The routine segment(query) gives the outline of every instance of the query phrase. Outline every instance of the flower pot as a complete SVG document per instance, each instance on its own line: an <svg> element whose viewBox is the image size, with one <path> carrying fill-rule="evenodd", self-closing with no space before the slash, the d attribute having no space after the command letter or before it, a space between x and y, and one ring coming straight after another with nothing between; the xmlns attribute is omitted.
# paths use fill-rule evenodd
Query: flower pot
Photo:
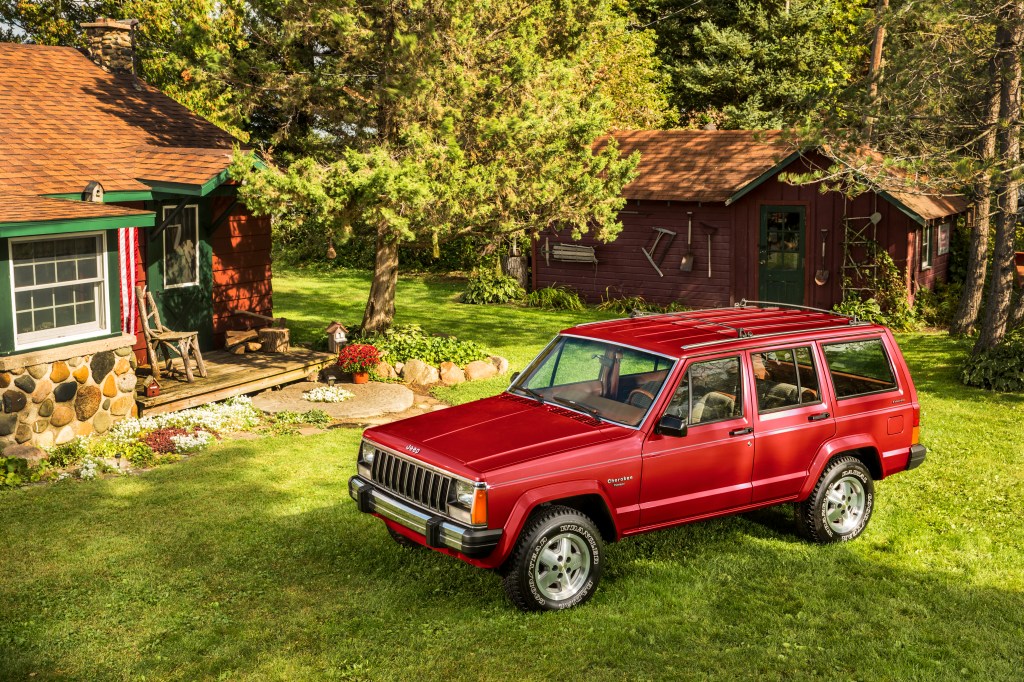
<svg viewBox="0 0 1024 682"><path fill-rule="evenodd" d="M354 372L352 375L354 384L366 384L369 380L369 372Z"/></svg>

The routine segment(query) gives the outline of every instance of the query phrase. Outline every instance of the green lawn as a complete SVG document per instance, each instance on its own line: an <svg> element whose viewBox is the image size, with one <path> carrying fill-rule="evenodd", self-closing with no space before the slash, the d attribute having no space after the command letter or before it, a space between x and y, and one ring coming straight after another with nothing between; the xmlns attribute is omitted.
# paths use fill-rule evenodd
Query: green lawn
<svg viewBox="0 0 1024 682"><path fill-rule="evenodd" d="M497 576L427 551L404 551L391 542L379 521L357 513L346 492L359 432L341 428L319 436L226 442L181 463L127 478L62 483L0 493L0 679L168 679L621 680L645 679L859 680L1019 680L1024 658L1024 543L1021 538L1024 399L964 388L954 380L964 350L940 335L913 334L900 337L921 393L928 460L922 468L879 483L874 520L863 537L845 546L813 547L794 537L789 510L780 508L668 530L610 546L603 585L588 606L567 613L523 615L505 601ZM451 303L458 285L406 278L399 286L399 320L481 341L521 366L558 329L594 316ZM331 316L356 322L368 282L365 274L312 278L289 274L276 278L276 311L310 336Z"/></svg>

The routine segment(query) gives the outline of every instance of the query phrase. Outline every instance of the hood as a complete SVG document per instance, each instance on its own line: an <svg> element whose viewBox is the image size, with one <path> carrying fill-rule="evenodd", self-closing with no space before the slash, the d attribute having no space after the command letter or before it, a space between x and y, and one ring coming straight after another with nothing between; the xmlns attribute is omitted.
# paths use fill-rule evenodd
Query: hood
<svg viewBox="0 0 1024 682"><path fill-rule="evenodd" d="M408 445L419 447L423 452L416 457L428 462L433 454L440 455L478 473L484 473L559 452L610 440L632 434L632 430L617 425L601 422L556 405L541 404L531 399L506 393L498 396L417 416L367 430L366 437L403 453ZM438 466L446 466L444 461L435 461Z"/></svg>

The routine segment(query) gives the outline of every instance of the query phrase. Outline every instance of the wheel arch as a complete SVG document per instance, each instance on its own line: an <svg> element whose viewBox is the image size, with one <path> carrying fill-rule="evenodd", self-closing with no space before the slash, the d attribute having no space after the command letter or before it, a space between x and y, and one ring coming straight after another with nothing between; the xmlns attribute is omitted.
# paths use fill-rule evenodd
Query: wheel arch
<svg viewBox="0 0 1024 682"><path fill-rule="evenodd" d="M806 499L813 491L816 484L822 473L830 462L837 457L846 456L851 456L861 461L868 470L873 480L880 480L885 476L882 466L880 450L873 440L862 438L853 438L849 439L840 439L827 443L820 449L813 462L800 496L801 500Z"/></svg>

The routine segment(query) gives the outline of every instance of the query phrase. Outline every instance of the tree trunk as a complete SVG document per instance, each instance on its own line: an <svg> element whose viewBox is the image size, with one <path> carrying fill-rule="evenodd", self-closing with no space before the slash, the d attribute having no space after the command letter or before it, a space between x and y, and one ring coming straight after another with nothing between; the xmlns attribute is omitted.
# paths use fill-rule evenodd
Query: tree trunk
<svg viewBox="0 0 1024 682"><path fill-rule="evenodd" d="M881 75L882 56L885 37L885 15L889 6L889 0L878 0L876 8L876 24L872 46L871 57L869 67L869 77L870 83L869 88L870 112L865 121L865 130L866 138L870 143L872 136L875 119L873 115L877 110L879 102L878 92Z"/></svg>
<svg viewBox="0 0 1024 682"><path fill-rule="evenodd" d="M1000 12L1000 24L997 29L996 40L998 51L1000 83L1000 121L999 132L1001 172L998 187L998 208L993 260L987 304L983 324L974 350L975 354L992 348L1005 336L1009 317L1014 273L1014 242L1021 181L1019 177L1021 118L1020 90L1022 73L1021 50L1024 45L1024 0L1015 0Z"/></svg>
<svg viewBox="0 0 1024 682"><path fill-rule="evenodd" d="M380 332L390 326L395 314L395 297L398 274L398 242L383 228L379 228L376 240L376 254L374 274L362 324L363 332Z"/></svg>
<svg viewBox="0 0 1024 682"><path fill-rule="evenodd" d="M988 100L985 122L986 130L980 142L980 156L984 165L982 178L975 184L975 219L968 254L967 272L963 291L955 317L951 325L950 334L956 336L965 336L972 333L978 316L984 291L991 219L992 180L988 166L995 159L997 146L997 129L1000 107L1000 90L996 85L998 81L998 55L990 61L989 69L992 85Z"/></svg>

